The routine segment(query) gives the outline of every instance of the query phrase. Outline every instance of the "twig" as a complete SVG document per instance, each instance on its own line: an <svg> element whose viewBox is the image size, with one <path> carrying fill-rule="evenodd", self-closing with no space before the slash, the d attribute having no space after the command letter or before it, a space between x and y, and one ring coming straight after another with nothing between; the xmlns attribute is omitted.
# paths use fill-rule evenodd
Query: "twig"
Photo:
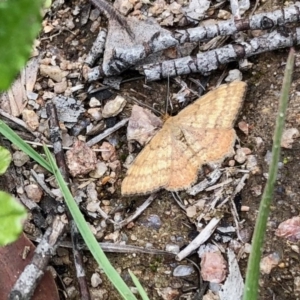
<svg viewBox="0 0 300 300"><path fill-rule="evenodd" d="M102 133L90 140L86 143L88 147L90 147L94 145L102 140L125 125L128 121L129 119L128 118L121 120L121 121L112 127L107 129Z"/></svg>
<svg viewBox="0 0 300 300"><path fill-rule="evenodd" d="M189 42L193 42L197 43L201 41L210 39L220 35L225 36L232 35L240 31L260 29L264 30L269 29L289 23L295 22L299 22L300 18L300 3L296 2L295 4L283 9L280 9L272 12L256 14L249 18L241 19L237 20L233 19L225 21L221 21L215 24L183 30L177 30L174 34L164 29L159 30L157 23L157 34L150 39L128 47L124 48L123 44L113 46L113 54L108 60L104 61L103 65L90 70L86 76L88 81L92 81L105 77L119 74L130 67L154 53ZM272 49L267 48L263 51L255 52L252 55L266 51L290 46L290 44L281 46L279 41ZM176 76L176 74L171 75L168 71L167 67L173 68L172 64L164 65L165 72L172 76ZM246 57L244 56L238 56L229 61ZM144 28L146 31L147 25L141 24ZM259 48L264 48L264 45L258 45ZM184 62L191 63L190 61L184 60ZM160 78L167 78L166 75ZM210 55L214 55L213 51ZM115 64L112 60L116 60ZM248 52L247 57L250 56ZM151 28L151 25L147 26Z"/></svg>
<svg viewBox="0 0 300 300"><path fill-rule="evenodd" d="M180 261L184 258L188 256L191 252L195 250L207 240L212 234L216 228L221 219L220 217L214 217L200 233L190 244L179 253L177 254L176 259L176 260Z"/></svg>
<svg viewBox="0 0 300 300"><path fill-rule="evenodd" d="M141 253L154 255L158 254L159 255L169 255L174 256L175 254L171 252L168 252L163 250L152 248L146 248L130 245L116 244L110 243L106 243L100 242L102 243L98 243L104 252L115 253ZM73 247L72 242L63 240L65 241L63 241L59 242L58 246L60 247L71 248ZM39 243L41 240L41 238L32 236L27 234L27 237L31 240ZM81 250L89 250L84 242L79 241L79 245Z"/></svg>
<svg viewBox="0 0 300 300"><path fill-rule="evenodd" d="M89 65L90 66L92 66L97 59L104 53L105 43L106 38L107 34L107 30L105 29L101 29L93 45L86 58L85 63Z"/></svg>
<svg viewBox="0 0 300 300"><path fill-rule="evenodd" d="M215 168L206 178L199 183L193 186L187 190L187 193L194 196L200 192L204 190L210 186L216 183L219 178L221 177L222 173L219 168Z"/></svg>
<svg viewBox="0 0 300 300"><path fill-rule="evenodd" d="M286 31L276 30L266 35L260 37L254 38L248 42L244 42L237 44L224 46L224 47L199 54L195 57L190 56L149 65L143 66L140 71L145 74L147 81L159 80L164 78L193 73L200 73L204 75L208 75L212 71L217 69L221 65L243 58L249 57L261 53L300 44L300 28L294 28Z"/></svg>
<svg viewBox="0 0 300 300"><path fill-rule="evenodd" d="M55 253L58 245L58 241L63 238L63 233L65 228L66 222L66 215L60 216L55 216L52 226L48 227L44 235L36 249L33 257L30 264L27 265L24 270L20 275L13 287L11 291L9 296L9 300L26 300L30 299L33 294L36 287L42 277L43 276L50 259Z"/></svg>
<svg viewBox="0 0 300 300"><path fill-rule="evenodd" d="M114 224L115 230L118 230L125 226L135 219L156 199L156 194L154 193L155 194L151 194L148 198L142 205L138 207L134 213L130 216L122 221Z"/></svg>

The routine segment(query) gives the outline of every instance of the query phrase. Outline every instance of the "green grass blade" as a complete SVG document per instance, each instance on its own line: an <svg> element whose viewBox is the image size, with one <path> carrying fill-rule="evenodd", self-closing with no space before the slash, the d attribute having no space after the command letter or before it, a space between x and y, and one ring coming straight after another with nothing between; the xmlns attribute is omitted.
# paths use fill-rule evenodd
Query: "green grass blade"
<svg viewBox="0 0 300 300"><path fill-rule="evenodd" d="M147 296L146 292L140 283L138 279L131 271L132 270L128 270L131 277L134 283L137 288L138 291L143 300L149 300L148 296Z"/></svg>
<svg viewBox="0 0 300 300"><path fill-rule="evenodd" d="M54 172L55 176L65 200L69 210L87 246L95 259L99 265L104 271L109 279L113 284L123 298L127 300L136 300L136 298L117 272L110 263L91 231L79 209L74 199L57 166L49 150L44 145L44 150Z"/></svg>
<svg viewBox="0 0 300 300"><path fill-rule="evenodd" d="M2 121L0 119L0 133L4 136L12 143L18 147L21 150L33 159L43 167L51 173L53 173L52 170L51 165L37 152L29 145L23 140L8 126Z"/></svg>
<svg viewBox="0 0 300 300"><path fill-rule="evenodd" d="M243 300L257 300L258 296L260 266L260 262L262 251L268 216L273 195L274 187L276 181L278 169L278 164L279 160L281 139L284 127L291 83L295 57L294 51L292 48L287 61L279 105L279 109L276 121L276 125L273 139L272 156L271 163L269 168L268 179L264 191L260 205L259 212L255 227L252 243L252 247L248 263Z"/></svg>

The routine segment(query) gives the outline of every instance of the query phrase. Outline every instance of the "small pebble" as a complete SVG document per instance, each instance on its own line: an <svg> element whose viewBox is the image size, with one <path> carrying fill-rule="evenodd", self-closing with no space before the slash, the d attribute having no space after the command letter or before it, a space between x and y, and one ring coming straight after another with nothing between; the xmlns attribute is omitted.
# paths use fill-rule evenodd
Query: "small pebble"
<svg viewBox="0 0 300 300"><path fill-rule="evenodd" d="M122 97L118 95L114 100L111 100L106 103L103 109L102 114L104 118L107 118L112 117L117 115L122 111L126 104L127 103L125 99Z"/></svg>
<svg viewBox="0 0 300 300"><path fill-rule="evenodd" d="M180 247L178 245L174 244L167 244L165 248L166 250L166 251L176 254L180 252Z"/></svg>
<svg viewBox="0 0 300 300"><path fill-rule="evenodd" d="M188 276L195 272L194 268L190 265L180 265L176 267L173 272L173 276L176 277L181 277Z"/></svg>
<svg viewBox="0 0 300 300"><path fill-rule="evenodd" d="M22 117L24 121L31 130L34 131L38 128L39 124L39 118L37 114L32 110L24 109L22 113Z"/></svg>
<svg viewBox="0 0 300 300"><path fill-rule="evenodd" d="M13 161L15 165L15 166L20 167L27 163L30 159L28 155L21 151L17 151L13 153Z"/></svg>
<svg viewBox="0 0 300 300"><path fill-rule="evenodd" d="M97 168L88 174L93 178L97 178L96 179L100 178L106 173L108 169L106 165L106 163L105 163L101 161L99 162L97 162L96 167Z"/></svg>
<svg viewBox="0 0 300 300"><path fill-rule="evenodd" d="M97 98L93 97L92 97L89 102L89 106L92 107L97 107L101 106L101 104L99 100Z"/></svg>
<svg viewBox="0 0 300 300"><path fill-rule="evenodd" d="M43 191L41 190L37 184L30 184L26 186L25 187L25 191L27 195L28 198L33 201L39 203L43 195Z"/></svg>
<svg viewBox="0 0 300 300"><path fill-rule="evenodd" d="M95 288L96 287L98 287L102 282L102 280L99 274L97 273L93 273L91 277L91 286Z"/></svg>

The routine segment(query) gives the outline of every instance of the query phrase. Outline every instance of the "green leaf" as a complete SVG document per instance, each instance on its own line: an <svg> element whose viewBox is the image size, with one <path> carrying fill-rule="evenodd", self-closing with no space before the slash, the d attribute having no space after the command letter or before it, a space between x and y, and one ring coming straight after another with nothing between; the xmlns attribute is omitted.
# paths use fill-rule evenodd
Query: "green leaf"
<svg viewBox="0 0 300 300"><path fill-rule="evenodd" d="M10 0L8 1L0 1L0 71L0 91L8 89L14 78L22 67L24 66L29 57L34 39L35 39L40 29L41 19L41 15L40 11L43 5L43 0Z"/></svg>
<svg viewBox="0 0 300 300"><path fill-rule="evenodd" d="M6 171L10 163L12 158L10 152L5 148L0 146L0 175L4 174Z"/></svg>
<svg viewBox="0 0 300 300"><path fill-rule="evenodd" d="M6 245L15 241L22 232L22 224L26 216L26 210L19 202L6 192L0 191L0 246Z"/></svg>

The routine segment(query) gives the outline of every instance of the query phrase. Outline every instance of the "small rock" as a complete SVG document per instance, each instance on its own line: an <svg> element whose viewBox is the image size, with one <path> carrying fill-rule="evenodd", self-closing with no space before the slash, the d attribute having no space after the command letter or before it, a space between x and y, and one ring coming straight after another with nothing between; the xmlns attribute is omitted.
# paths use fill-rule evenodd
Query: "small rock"
<svg viewBox="0 0 300 300"><path fill-rule="evenodd" d="M217 17L220 19L227 20L231 18L231 13L225 10L220 9Z"/></svg>
<svg viewBox="0 0 300 300"><path fill-rule="evenodd" d="M252 192L254 196L261 196L262 192L262 186L260 185L254 185L251 189Z"/></svg>
<svg viewBox="0 0 300 300"><path fill-rule="evenodd" d="M278 253L274 252L262 258L261 262L260 263L260 270L262 274L270 274L273 268L277 266L280 260L280 256Z"/></svg>
<svg viewBox="0 0 300 300"><path fill-rule="evenodd" d="M80 293L76 290L78 289L74 287L76 286L69 286L71 287L67 287L65 291L66 291L68 299L74 299L78 298L79 294Z"/></svg>
<svg viewBox="0 0 300 300"><path fill-rule="evenodd" d="M67 88L68 87L67 82L66 80L62 80L62 81L55 84L54 87L54 92L58 94L61 94L65 92Z"/></svg>
<svg viewBox="0 0 300 300"><path fill-rule="evenodd" d="M39 124L39 118L37 114L32 110L24 109L22 113L22 117L24 121L32 131L34 131L38 128Z"/></svg>
<svg viewBox="0 0 300 300"><path fill-rule="evenodd" d="M227 264L221 253L219 251L217 252L208 252L203 254L201 261L201 274L204 281L207 281L215 283L220 283L224 281L226 277L227 269Z"/></svg>
<svg viewBox="0 0 300 300"><path fill-rule="evenodd" d="M28 198L37 203L40 202L41 198L42 198L43 194L42 190L40 189L38 185L34 184L30 184L26 186L25 187L25 191L27 195Z"/></svg>
<svg viewBox="0 0 300 300"><path fill-rule="evenodd" d="M247 154L248 156L251 152L252 151L248 148L239 148L238 150L237 148L236 155L235 154L234 158L237 162L241 164L245 162L247 158Z"/></svg>
<svg viewBox="0 0 300 300"><path fill-rule="evenodd" d="M268 150L264 158L264 161L268 164L266 165L270 165L272 156L272 152Z"/></svg>
<svg viewBox="0 0 300 300"><path fill-rule="evenodd" d="M255 174L259 172L260 170L258 164L257 159L255 155L248 155L247 157L246 168L247 170L251 171L252 174Z"/></svg>
<svg viewBox="0 0 300 300"><path fill-rule="evenodd" d="M137 236L132 234L130 237L130 238L132 241L136 241L137 240Z"/></svg>
<svg viewBox="0 0 300 300"><path fill-rule="evenodd" d="M176 277L183 277L188 276L195 272L194 267L190 265L180 265L176 267L173 272L173 276Z"/></svg>
<svg viewBox="0 0 300 300"><path fill-rule="evenodd" d="M166 300L173 300L178 299L179 293L179 291L170 287L165 287L167 288L158 288L156 289L158 294L161 298L161 299Z"/></svg>
<svg viewBox="0 0 300 300"><path fill-rule="evenodd" d="M107 167L105 163L100 161L101 162L97 162L96 167L97 168L88 174L93 178L97 178L96 179L100 178L106 173L108 168Z"/></svg>
<svg viewBox="0 0 300 300"><path fill-rule="evenodd" d="M72 149L67 151L66 155L67 163L70 173L73 177L77 176L78 175L83 175L88 173L96 168L97 160L95 152L90 149L86 144L80 141L76 141Z"/></svg>
<svg viewBox="0 0 300 300"><path fill-rule="evenodd" d="M40 72L42 76L47 76L51 78L52 79L57 82L61 82L63 77L64 77L63 72L58 66L52 66L41 64L40 67Z"/></svg>
<svg viewBox="0 0 300 300"><path fill-rule="evenodd" d="M90 114L93 120L98 121L99 121L103 118L101 113L100 108L98 108L94 107L96 108L91 108L87 110L88 114Z"/></svg>
<svg viewBox="0 0 300 300"><path fill-rule="evenodd" d="M299 137L299 133L298 129L294 128L288 128L290 129L286 129L283 133L281 141L281 147L289 149L293 148L292 147L292 145L294 141L294 139Z"/></svg>
<svg viewBox="0 0 300 300"><path fill-rule="evenodd" d="M90 31L93 33L97 31L100 26L100 22L97 20L93 22L90 28Z"/></svg>
<svg viewBox="0 0 300 300"><path fill-rule="evenodd" d="M89 18L91 21L95 21L100 15L100 13L99 9L96 8L92 10L90 14Z"/></svg>
<svg viewBox="0 0 300 300"><path fill-rule="evenodd" d="M65 277L64 276L63 281L66 286L68 286L72 283L73 279L69 277Z"/></svg>
<svg viewBox="0 0 300 300"><path fill-rule="evenodd" d="M189 206L186 210L187 217L192 218L196 215L197 211L196 207L193 205L191 206Z"/></svg>
<svg viewBox="0 0 300 300"><path fill-rule="evenodd" d="M240 237L242 242L245 243L250 242L252 235L253 232L252 231L250 228L244 228L240 230Z"/></svg>
<svg viewBox="0 0 300 300"><path fill-rule="evenodd" d="M89 102L89 106L92 107L97 107L101 106L101 102L97 99L98 98L92 97Z"/></svg>
<svg viewBox="0 0 300 300"><path fill-rule="evenodd" d="M71 147L74 141L73 142L73 137L71 136L66 132L62 132L62 143L63 147Z"/></svg>
<svg viewBox="0 0 300 300"><path fill-rule="evenodd" d="M228 166L230 167L234 167L235 165L235 160L232 159L228 161Z"/></svg>
<svg viewBox="0 0 300 300"><path fill-rule="evenodd" d="M176 15L181 14L182 14L182 6L176 2L175 1L171 3L168 7L168 8L172 13Z"/></svg>
<svg viewBox="0 0 300 300"><path fill-rule="evenodd" d="M99 201L90 201L86 206L87 211L94 213L98 211L99 211L99 205L100 205Z"/></svg>
<svg viewBox="0 0 300 300"><path fill-rule="evenodd" d="M86 189L87 197L88 197L88 201L97 201L98 199L98 194L96 188L96 184L93 182L89 184Z"/></svg>
<svg viewBox="0 0 300 300"><path fill-rule="evenodd" d="M159 216L154 214L152 214L147 217L148 218L143 218L140 220L140 224L143 226L156 230L159 230L162 225L162 224L161 220Z"/></svg>
<svg viewBox="0 0 300 300"><path fill-rule="evenodd" d="M108 161L108 160L112 161L116 160L116 151L114 146L107 142L103 142L100 148L101 150L101 154L102 158L104 161Z"/></svg>
<svg viewBox="0 0 300 300"><path fill-rule="evenodd" d="M99 274L98 273L94 273L93 275L92 273L91 280L91 286L94 287L94 288L99 286L102 282L102 280Z"/></svg>
<svg viewBox="0 0 300 300"><path fill-rule="evenodd" d="M150 14L155 17L156 16L160 15L166 8L166 2L163 0L157 0L153 2L151 7L149 9L149 14Z"/></svg>
<svg viewBox="0 0 300 300"><path fill-rule="evenodd" d="M228 75L225 79L226 82L241 81L242 79L242 74L240 70L236 69L232 70L230 70Z"/></svg>
<svg viewBox="0 0 300 300"><path fill-rule="evenodd" d="M276 230L275 234L280 237L282 237L287 239L293 242L298 242L300 239L300 217L298 216L297 216L280 223L280 224Z"/></svg>
<svg viewBox="0 0 300 300"><path fill-rule="evenodd" d="M248 123L244 122L246 121L242 121L238 123L238 127L244 134L248 136L249 134L249 127Z"/></svg>
<svg viewBox="0 0 300 300"><path fill-rule="evenodd" d="M66 19L65 23L66 27L70 30L73 30L75 27L75 25L72 18L68 18L70 19Z"/></svg>
<svg viewBox="0 0 300 300"><path fill-rule="evenodd" d="M179 245L173 244L167 244L165 248L166 250L166 251L176 254L180 252L180 248Z"/></svg>
<svg viewBox="0 0 300 300"><path fill-rule="evenodd" d="M30 159L28 155L21 151L17 151L13 153L13 161L15 165L15 166L20 167L27 163Z"/></svg>
<svg viewBox="0 0 300 300"><path fill-rule="evenodd" d="M102 114L104 118L107 118L112 117L117 115L122 111L126 104L126 100L122 97L118 95L114 100L111 100L106 103L103 109Z"/></svg>
<svg viewBox="0 0 300 300"><path fill-rule="evenodd" d="M300 276L296 276L295 278L294 276L294 291L295 293L299 293L300 291Z"/></svg>
<svg viewBox="0 0 300 300"><path fill-rule="evenodd" d="M263 139L260 137L255 137L256 145L258 149L262 147L261 146L263 145Z"/></svg>
<svg viewBox="0 0 300 300"><path fill-rule="evenodd" d="M118 9L122 14L126 16L132 11L134 6L133 5L130 1L131 0L116 0L114 3L114 7Z"/></svg>

